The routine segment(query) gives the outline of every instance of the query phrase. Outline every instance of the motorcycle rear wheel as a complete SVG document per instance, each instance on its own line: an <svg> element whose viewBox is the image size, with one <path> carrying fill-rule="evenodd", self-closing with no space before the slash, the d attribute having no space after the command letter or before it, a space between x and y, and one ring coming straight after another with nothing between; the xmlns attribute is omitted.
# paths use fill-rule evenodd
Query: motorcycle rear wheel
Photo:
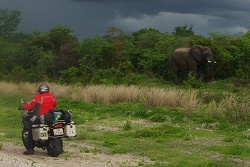
<svg viewBox="0 0 250 167"><path fill-rule="evenodd" d="M62 146L63 148L62 143L62 139L60 138L49 138L46 144L46 147L48 155L52 157L57 157L62 151Z"/></svg>

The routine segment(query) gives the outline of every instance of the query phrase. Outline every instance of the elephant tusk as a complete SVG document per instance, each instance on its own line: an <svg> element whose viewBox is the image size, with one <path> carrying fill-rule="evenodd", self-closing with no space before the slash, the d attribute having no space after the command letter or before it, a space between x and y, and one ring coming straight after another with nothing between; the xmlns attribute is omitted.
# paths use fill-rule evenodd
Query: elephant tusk
<svg viewBox="0 0 250 167"><path fill-rule="evenodd" d="M211 63L213 61L208 61L206 62Z"/></svg>
<svg viewBox="0 0 250 167"><path fill-rule="evenodd" d="M214 61L214 65L215 64L218 62Z"/></svg>

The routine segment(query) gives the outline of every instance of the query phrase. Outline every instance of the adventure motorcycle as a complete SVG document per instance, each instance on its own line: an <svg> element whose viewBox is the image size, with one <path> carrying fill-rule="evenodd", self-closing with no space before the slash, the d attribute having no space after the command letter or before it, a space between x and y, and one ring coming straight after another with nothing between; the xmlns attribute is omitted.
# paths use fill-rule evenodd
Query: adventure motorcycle
<svg viewBox="0 0 250 167"><path fill-rule="evenodd" d="M32 133L34 144L34 146L38 148L42 148L43 150L47 150L48 155L53 157L57 157L59 154L63 152L63 143L62 138L67 138L76 137L76 129L75 122L71 121L71 114L69 111L65 110L55 110L48 112L50 113L45 114L40 117L38 115L38 118L33 110L29 111L25 111L22 106L21 106L17 108L20 110L24 110L24 113L23 117L27 117L31 120L32 124ZM22 139L24 144L27 141L28 133L27 131L23 130L22 135Z"/></svg>

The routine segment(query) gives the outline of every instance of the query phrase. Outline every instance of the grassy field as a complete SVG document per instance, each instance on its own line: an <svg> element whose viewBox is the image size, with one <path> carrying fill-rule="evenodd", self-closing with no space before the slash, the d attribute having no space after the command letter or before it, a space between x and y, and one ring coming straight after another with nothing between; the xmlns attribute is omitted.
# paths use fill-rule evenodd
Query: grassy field
<svg viewBox="0 0 250 167"><path fill-rule="evenodd" d="M70 140L76 144L84 142L95 146L91 148L83 147L79 147L80 151L96 154L105 152L107 154L125 154L127 153L149 158L150 162L140 161L137 166L154 167L163 167L167 166L174 167L181 166L193 167L250 166L250 148L249 143L250 129L249 124L250 120L248 96L248 91L246 87L240 87L231 83L217 82L209 85L205 84L199 89L187 89L183 87L157 87L115 86L111 87L105 86L89 86L81 87L50 84L51 90L58 98L59 105L58 108L70 110L73 115L73 119L77 124L78 137ZM0 141L21 144L20 136L21 132L20 120L22 115L17 109L20 104L20 99L30 100L32 97L37 85L27 83L17 84L1 82L0 85L0 114L1 118L0 125Z"/></svg>

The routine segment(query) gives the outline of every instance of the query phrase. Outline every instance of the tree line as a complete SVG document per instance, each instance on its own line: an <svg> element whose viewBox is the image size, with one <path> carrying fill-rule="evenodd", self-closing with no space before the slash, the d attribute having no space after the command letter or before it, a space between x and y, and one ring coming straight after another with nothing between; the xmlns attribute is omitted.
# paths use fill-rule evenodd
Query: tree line
<svg viewBox="0 0 250 167"><path fill-rule="evenodd" d="M181 47L190 47L194 45L202 45L210 47L214 55L217 62L214 79L219 80L233 77L247 81L250 76L250 31L242 32L232 35L211 32L208 37L201 36L194 33L192 26L185 25L176 27L171 33L167 32L163 33L156 29L152 28L144 28L129 34L116 27L108 27L106 35L102 36L87 37L80 41L73 34L73 30L67 26L58 25L46 32L35 31L29 34L16 32L16 29L21 20L21 12L4 9L0 9L0 80L19 82L34 82L49 81L70 84L139 84L146 81L172 81L172 75L168 65L168 59L174 49Z"/></svg>

